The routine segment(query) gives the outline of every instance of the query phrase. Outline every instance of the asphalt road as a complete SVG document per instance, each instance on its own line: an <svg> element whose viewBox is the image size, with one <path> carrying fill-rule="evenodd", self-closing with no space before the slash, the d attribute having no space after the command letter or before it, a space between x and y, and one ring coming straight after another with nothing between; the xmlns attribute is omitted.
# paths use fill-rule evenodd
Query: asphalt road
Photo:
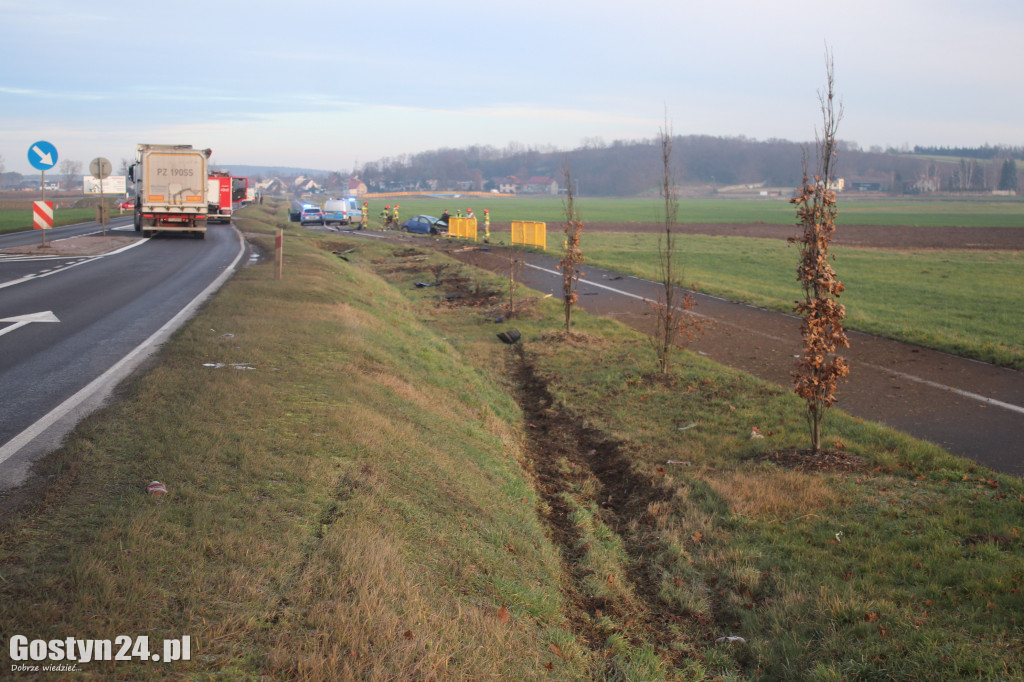
<svg viewBox="0 0 1024 682"><path fill-rule="evenodd" d="M175 234L134 241L128 246L100 256L50 257L43 258L0 253L0 397L0 491L23 480L32 461L57 445L67 430L100 404L110 390L162 343L237 266L245 249L244 241L232 226L213 226L203 241ZM100 232L95 223L48 230L47 241ZM39 231L0 235L0 249L41 242ZM109 234L136 237L129 218L114 219Z"/></svg>

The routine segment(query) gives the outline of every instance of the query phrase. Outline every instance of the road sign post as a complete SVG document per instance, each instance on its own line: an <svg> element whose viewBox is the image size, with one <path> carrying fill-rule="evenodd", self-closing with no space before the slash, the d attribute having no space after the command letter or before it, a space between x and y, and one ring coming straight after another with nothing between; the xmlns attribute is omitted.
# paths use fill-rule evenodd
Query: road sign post
<svg viewBox="0 0 1024 682"><path fill-rule="evenodd" d="M283 229L279 227L277 231L275 242L275 279L279 281L282 277L283 265Z"/></svg>
<svg viewBox="0 0 1024 682"><path fill-rule="evenodd" d="M102 157L96 157L90 164L90 171L93 176L99 179L100 191L100 201L97 216L97 221L101 223L102 234L106 237L106 225L107 221L106 216L106 207L104 204L103 180L110 176L112 169L110 161Z"/></svg>
<svg viewBox="0 0 1024 682"><path fill-rule="evenodd" d="M32 145L28 151L28 159L31 165L41 171L41 199L45 202L45 171L51 169L56 165L58 154L54 145L46 141L40 140Z"/></svg>
<svg viewBox="0 0 1024 682"><path fill-rule="evenodd" d="M53 202L43 201L35 201L33 204L33 229L37 229L41 230L42 238L42 246L46 246L45 230L53 228Z"/></svg>

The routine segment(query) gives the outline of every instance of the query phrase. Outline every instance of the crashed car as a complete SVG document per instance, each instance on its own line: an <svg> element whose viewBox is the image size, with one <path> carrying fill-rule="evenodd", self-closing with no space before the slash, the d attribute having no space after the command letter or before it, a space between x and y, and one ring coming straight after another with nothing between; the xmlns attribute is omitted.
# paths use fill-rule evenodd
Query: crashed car
<svg viewBox="0 0 1024 682"><path fill-rule="evenodd" d="M425 234L438 234L443 231L447 230L447 225L441 222L438 218L427 215L417 215L402 223L400 230L412 233Z"/></svg>

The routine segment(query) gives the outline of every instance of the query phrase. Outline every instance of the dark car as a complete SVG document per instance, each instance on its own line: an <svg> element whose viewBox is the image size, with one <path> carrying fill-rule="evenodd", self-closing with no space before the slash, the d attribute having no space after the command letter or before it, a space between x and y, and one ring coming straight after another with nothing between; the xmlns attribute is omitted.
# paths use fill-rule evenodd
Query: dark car
<svg viewBox="0 0 1024 682"><path fill-rule="evenodd" d="M302 208L299 219L300 225L304 225L308 223L314 223L322 225L325 225L325 213L318 207L307 207Z"/></svg>
<svg viewBox="0 0 1024 682"><path fill-rule="evenodd" d="M412 233L425 234L438 234L448 227L435 217L427 215L417 215L404 222L401 226L402 230Z"/></svg>

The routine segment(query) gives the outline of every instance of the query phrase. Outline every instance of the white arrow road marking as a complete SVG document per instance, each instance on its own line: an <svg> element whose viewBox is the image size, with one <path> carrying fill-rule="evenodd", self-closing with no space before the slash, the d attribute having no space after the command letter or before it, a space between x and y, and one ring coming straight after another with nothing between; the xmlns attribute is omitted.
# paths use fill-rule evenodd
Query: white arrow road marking
<svg viewBox="0 0 1024 682"><path fill-rule="evenodd" d="M60 320L50 311L49 311L0 319L0 322L14 322L15 324L0 330L0 336L1 336L33 322L59 322Z"/></svg>
<svg viewBox="0 0 1024 682"><path fill-rule="evenodd" d="M52 156L48 153L44 153L37 145L33 145L33 151L39 156L42 163L46 165L53 165Z"/></svg>

